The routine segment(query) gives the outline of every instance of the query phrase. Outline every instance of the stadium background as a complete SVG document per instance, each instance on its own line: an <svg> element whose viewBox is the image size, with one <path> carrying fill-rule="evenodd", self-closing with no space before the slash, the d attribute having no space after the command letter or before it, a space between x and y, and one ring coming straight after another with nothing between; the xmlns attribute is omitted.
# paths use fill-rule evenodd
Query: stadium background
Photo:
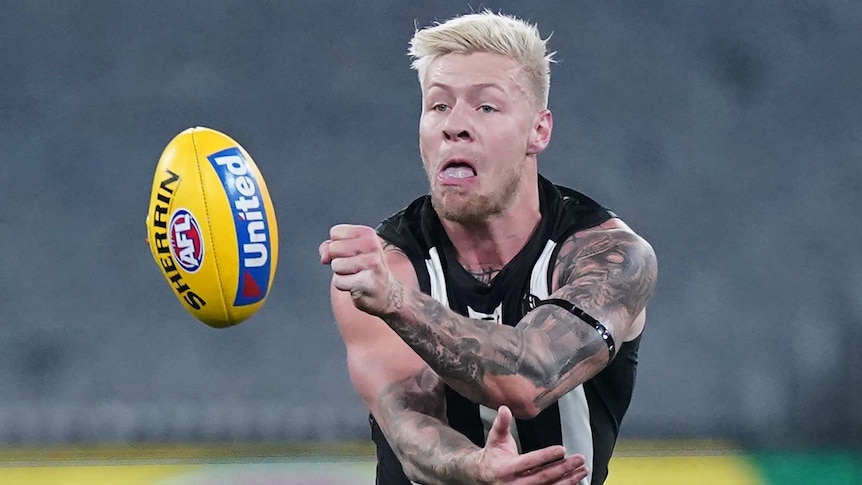
<svg viewBox="0 0 862 485"><path fill-rule="evenodd" d="M541 171L555 181L580 189L613 209L657 248L661 273L642 349L639 381L611 473L611 483L722 483L861 483L862 413L862 217L862 61L862 3L850 1L533 1L455 2L344 1L24 2L1 0L0 48L0 201L0 483L370 483L366 415L346 376L344 352L327 305L328 269L317 264L316 248L333 223L373 224L427 189L415 144L420 92L404 51L414 28L476 8L501 9L538 23L560 62L552 68L553 143L540 160ZM144 246L144 220L153 169L164 145L179 131L199 124L227 132L250 150L272 190L281 230L281 261L269 302L252 321L218 332L195 322L175 300Z"/></svg>

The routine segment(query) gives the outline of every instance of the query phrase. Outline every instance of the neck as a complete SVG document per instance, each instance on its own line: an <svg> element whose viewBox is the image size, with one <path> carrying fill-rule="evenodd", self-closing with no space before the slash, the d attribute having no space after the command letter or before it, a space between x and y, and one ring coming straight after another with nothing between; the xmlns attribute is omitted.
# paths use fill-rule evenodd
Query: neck
<svg viewBox="0 0 862 485"><path fill-rule="evenodd" d="M467 224L440 219L442 224L458 255L459 264L472 273L492 273L497 272L517 255L530 238L541 219L537 178L528 176L524 184L510 206L503 212L474 223Z"/></svg>

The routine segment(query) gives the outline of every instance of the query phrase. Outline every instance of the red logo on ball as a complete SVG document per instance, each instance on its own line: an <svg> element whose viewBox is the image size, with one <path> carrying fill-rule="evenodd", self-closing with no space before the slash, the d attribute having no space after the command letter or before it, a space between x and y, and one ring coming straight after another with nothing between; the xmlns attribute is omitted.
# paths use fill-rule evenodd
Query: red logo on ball
<svg viewBox="0 0 862 485"><path fill-rule="evenodd" d="M169 228L170 246L171 252L175 260L182 268L191 273L196 272L201 266L204 254L203 237L198 223L193 215L187 209L178 209L172 216Z"/></svg>

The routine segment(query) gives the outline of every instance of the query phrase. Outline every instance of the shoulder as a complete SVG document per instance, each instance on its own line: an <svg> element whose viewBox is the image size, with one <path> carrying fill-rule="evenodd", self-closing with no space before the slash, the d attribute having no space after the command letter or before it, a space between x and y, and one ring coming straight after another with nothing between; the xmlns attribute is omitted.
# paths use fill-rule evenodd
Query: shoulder
<svg viewBox="0 0 862 485"><path fill-rule="evenodd" d="M384 253L384 259L391 272L401 283L410 288L421 290L421 287L414 263L402 248L382 237L378 236Z"/></svg>
<svg viewBox="0 0 862 485"><path fill-rule="evenodd" d="M378 238L385 256L387 263L406 261L409 261L409 258L404 250L393 242L378 234Z"/></svg>
<svg viewBox="0 0 862 485"><path fill-rule="evenodd" d="M627 318L634 319L644 308L654 289L657 277L657 259L652 246L621 220L617 218L612 218L599 225L575 232L562 243L555 264L553 275L554 288L569 286L580 289L581 298L589 301L588 306L606 308L610 305L626 312Z"/></svg>
<svg viewBox="0 0 862 485"><path fill-rule="evenodd" d="M562 272L572 269L579 262L602 260L612 264L622 264L641 263L655 265L656 256L653 248L648 241L636 233L624 222L620 218L612 217L601 224L576 231L563 241L556 262L556 269Z"/></svg>
<svg viewBox="0 0 862 485"><path fill-rule="evenodd" d="M614 216L598 225L577 231L570 236L569 240L574 240L595 237L600 235L604 235L610 238L619 237L623 239L634 240L640 241L639 246L650 246L648 242L642 237L635 233L623 220L618 217Z"/></svg>

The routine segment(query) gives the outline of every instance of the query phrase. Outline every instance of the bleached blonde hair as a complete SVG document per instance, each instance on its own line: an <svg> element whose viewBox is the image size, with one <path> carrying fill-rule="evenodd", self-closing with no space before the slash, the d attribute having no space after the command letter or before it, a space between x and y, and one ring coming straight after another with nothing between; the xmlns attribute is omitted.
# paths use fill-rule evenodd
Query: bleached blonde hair
<svg viewBox="0 0 862 485"><path fill-rule="evenodd" d="M542 39L536 26L516 17L484 10L480 13L467 14L416 31L410 42L408 53L413 59L411 67L417 71L421 87L424 81L428 66L436 59L447 54L469 54L481 52L498 54L514 60L521 65L537 108L547 109L550 83L550 68L555 53L547 50L547 39Z"/></svg>

